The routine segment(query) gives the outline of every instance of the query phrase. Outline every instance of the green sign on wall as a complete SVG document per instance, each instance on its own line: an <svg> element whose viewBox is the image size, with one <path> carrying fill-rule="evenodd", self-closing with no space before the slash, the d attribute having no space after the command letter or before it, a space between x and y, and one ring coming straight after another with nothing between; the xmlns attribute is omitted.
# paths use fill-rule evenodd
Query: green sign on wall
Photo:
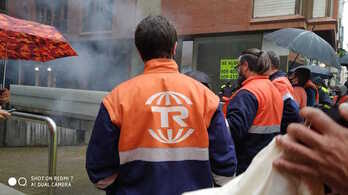
<svg viewBox="0 0 348 195"><path fill-rule="evenodd" d="M238 73L236 67L238 64L238 59L221 59L220 62L220 80L236 80L238 77Z"/></svg>

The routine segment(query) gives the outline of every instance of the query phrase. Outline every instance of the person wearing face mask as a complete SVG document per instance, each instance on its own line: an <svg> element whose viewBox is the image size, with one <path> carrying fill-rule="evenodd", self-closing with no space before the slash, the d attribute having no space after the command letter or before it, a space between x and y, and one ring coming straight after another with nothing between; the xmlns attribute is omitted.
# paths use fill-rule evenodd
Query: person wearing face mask
<svg viewBox="0 0 348 195"><path fill-rule="evenodd" d="M242 52L241 56L239 58L238 71L242 82L241 87L235 94L229 103L227 110L226 118L229 124L231 134L235 144L238 164L237 167L237 175L242 173L247 169L253 158L259 151L270 143L274 136L280 133L280 126L282 117L283 105L283 101L281 95L276 87L272 83L267 75L265 75L270 69L271 65L269 57L266 52L258 49L249 49Z"/></svg>
<svg viewBox="0 0 348 195"><path fill-rule="evenodd" d="M307 95L305 90L304 87L310 77L311 74L309 69L302 66L303 67L298 67L291 70L290 69L289 75L288 77L294 89L294 98L297 104L299 105L300 109L301 109L307 106Z"/></svg>

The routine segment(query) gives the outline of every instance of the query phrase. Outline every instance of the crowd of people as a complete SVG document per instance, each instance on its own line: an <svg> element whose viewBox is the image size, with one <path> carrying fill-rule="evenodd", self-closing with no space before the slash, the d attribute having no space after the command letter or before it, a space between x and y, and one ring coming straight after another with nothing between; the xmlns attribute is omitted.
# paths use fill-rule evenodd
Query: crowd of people
<svg viewBox="0 0 348 195"><path fill-rule="evenodd" d="M186 75L179 73L177 64L173 59L176 49L177 35L174 26L163 16L149 16L139 23L135 32L135 44L145 65L144 73L121 84L104 98L99 111L87 150L86 167L90 179L98 188L106 190L107 194L180 194L185 192L224 184L245 171L255 156L276 137L278 145L284 149L284 155L274 162L274 167L291 174L300 174L321 181L334 191L343 194L347 192L348 166L348 132L346 127L340 125L318 109L307 107L320 105L320 91L324 86L310 77L310 72L298 67L287 74L279 70L280 62L279 57L273 52L267 52L257 49L247 49L241 53L237 67L239 75L237 87L230 91L229 96L223 98L224 106L219 106L219 98L209 88L209 77L201 72L191 72ZM348 118L347 104L341 104L342 117ZM325 104L331 106L339 104L326 101ZM343 103L341 95L335 102ZM287 137L280 136L287 133Z"/></svg>
<svg viewBox="0 0 348 195"><path fill-rule="evenodd" d="M223 94L223 98L219 98L210 88L208 75L201 72L179 73L178 66L173 59L176 50L177 34L173 25L163 16L148 16L139 23L135 32L135 44L145 65L144 73L119 85L103 99L91 136L86 155L86 169L89 177L96 187L103 190L108 194L179 194L189 191L223 185L248 169L253 158L276 137L276 143L286 151L280 158L273 162L273 166L284 172L295 175L299 174L320 181L333 191L342 194L348 194L348 129L335 121L316 107L328 111L335 107L339 117L348 120L347 87L341 86L335 89L337 98L329 98L327 87L322 80L311 77L311 73L305 68L296 68L287 73L280 70L280 58L273 50L268 52L255 48L246 50L241 53L237 67L239 78L230 91ZM0 110L0 117L5 118L10 115L6 111ZM220 107L221 99L225 105Z"/></svg>

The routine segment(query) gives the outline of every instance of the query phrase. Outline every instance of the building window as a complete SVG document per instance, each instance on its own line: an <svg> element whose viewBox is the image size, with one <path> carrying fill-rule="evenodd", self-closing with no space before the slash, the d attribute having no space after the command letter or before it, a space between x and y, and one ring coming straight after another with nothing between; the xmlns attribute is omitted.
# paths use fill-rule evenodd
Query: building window
<svg viewBox="0 0 348 195"><path fill-rule="evenodd" d="M60 0L60 2L59 4L55 6L54 11L54 18L53 25L61 32L67 32L67 26L68 4L67 0Z"/></svg>
<svg viewBox="0 0 348 195"><path fill-rule="evenodd" d="M300 13L300 0L254 0L253 15L254 18L264 17L279 16L290 15L294 15Z"/></svg>
<svg viewBox="0 0 348 195"><path fill-rule="evenodd" d="M0 13L7 13L7 0L0 0Z"/></svg>
<svg viewBox="0 0 348 195"><path fill-rule="evenodd" d="M110 31L112 30L112 26L113 10L114 0L85 0L84 13L83 23L82 30L84 32L91 32L106 31Z"/></svg>
<svg viewBox="0 0 348 195"><path fill-rule="evenodd" d="M37 15L37 20L38 22L43 24L52 25L52 13L51 6L44 1L37 1L36 5Z"/></svg>
<svg viewBox="0 0 348 195"><path fill-rule="evenodd" d="M67 19L68 5L68 1L66 0L60 0L59 3L51 3L47 0L39 0L36 5L37 15L37 21L40 23L54 26L61 32L67 32Z"/></svg>
<svg viewBox="0 0 348 195"><path fill-rule="evenodd" d="M332 1L330 0L313 0L313 18L323 17L327 17L331 16Z"/></svg>
<svg viewBox="0 0 348 195"><path fill-rule="evenodd" d="M183 41L182 48L182 53L181 64L180 69L182 73L188 72L193 70L193 41Z"/></svg>

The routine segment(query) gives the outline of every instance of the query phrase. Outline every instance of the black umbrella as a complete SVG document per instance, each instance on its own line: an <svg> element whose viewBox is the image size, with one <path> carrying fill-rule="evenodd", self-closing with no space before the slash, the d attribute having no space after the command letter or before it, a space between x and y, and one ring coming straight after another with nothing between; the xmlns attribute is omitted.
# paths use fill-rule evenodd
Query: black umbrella
<svg viewBox="0 0 348 195"><path fill-rule="evenodd" d="M209 88L210 79L208 75L203 72L199 71L189 71L184 74L200 82L205 85Z"/></svg>
<svg viewBox="0 0 348 195"><path fill-rule="evenodd" d="M312 74L312 77L317 77L317 76L322 78L323 79L328 79L332 77L333 76L327 68L322 67L315 65L308 65L307 67L309 68Z"/></svg>
<svg viewBox="0 0 348 195"><path fill-rule="evenodd" d="M290 71L292 72L298 69L306 69L310 70L311 74L311 76L312 78L317 77L319 77L323 79L328 79L332 77L333 76L332 73L329 72L329 70L323 67L322 67L315 65L308 65L304 66L299 66L295 68L292 70Z"/></svg>
<svg viewBox="0 0 348 195"><path fill-rule="evenodd" d="M300 29L290 28L285 28L287 29L282 29L266 35L264 39L275 42L277 45L288 49L294 52L302 55L306 57L320 61L329 65L335 66L336 68L340 69L339 61L335 51L332 46L319 36L313 32Z"/></svg>
<svg viewBox="0 0 348 195"><path fill-rule="evenodd" d="M345 55L340 58L340 62L342 66L343 65L348 66L348 54Z"/></svg>

